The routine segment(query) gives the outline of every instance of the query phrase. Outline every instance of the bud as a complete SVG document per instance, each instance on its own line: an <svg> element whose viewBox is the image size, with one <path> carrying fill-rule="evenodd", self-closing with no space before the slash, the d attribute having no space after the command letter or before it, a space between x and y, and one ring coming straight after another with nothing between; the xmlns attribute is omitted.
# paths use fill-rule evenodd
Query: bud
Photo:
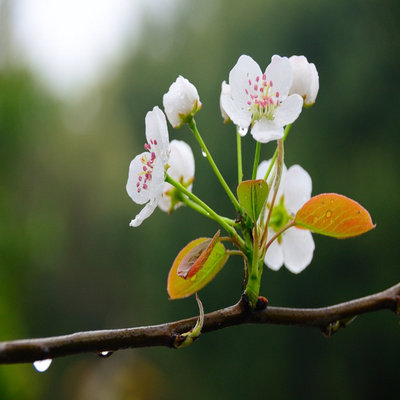
<svg viewBox="0 0 400 400"><path fill-rule="evenodd" d="M174 128L178 128L184 123L188 122L201 107L202 105L199 99L199 96L196 87L180 75L175 82L170 87L167 93L163 97L163 103L166 115L170 123Z"/></svg>
<svg viewBox="0 0 400 400"><path fill-rule="evenodd" d="M293 82L289 94L293 94L297 93L303 98L305 107L312 106L315 102L318 93L319 87L319 78L317 70L314 64L308 62L306 57L302 56L293 56L288 58L293 70Z"/></svg>

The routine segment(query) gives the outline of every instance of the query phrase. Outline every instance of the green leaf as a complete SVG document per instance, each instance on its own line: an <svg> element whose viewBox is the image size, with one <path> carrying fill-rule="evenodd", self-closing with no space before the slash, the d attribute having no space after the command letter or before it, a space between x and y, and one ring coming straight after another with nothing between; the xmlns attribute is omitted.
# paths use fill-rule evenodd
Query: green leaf
<svg viewBox="0 0 400 400"><path fill-rule="evenodd" d="M355 201L342 195L331 193L317 195L306 202L303 206L296 214L294 222L296 227L304 228L316 233L337 238L347 238L360 235L370 230L375 227L367 210Z"/></svg>
<svg viewBox="0 0 400 400"><path fill-rule="evenodd" d="M188 243L179 253L174 261L169 273L167 287L168 293L171 299L177 299L187 297L197 292L210 282L222 268L230 256L223 245L219 240L220 230L212 238L199 238Z"/></svg>
<svg viewBox="0 0 400 400"><path fill-rule="evenodd" d="M253 222L257 221L266 200L268 196L269 190L268 186L265 180L260 179L258 180L250 180L241 182L237 188L237 192L238 198L240 204L245 210Z"/></svg>

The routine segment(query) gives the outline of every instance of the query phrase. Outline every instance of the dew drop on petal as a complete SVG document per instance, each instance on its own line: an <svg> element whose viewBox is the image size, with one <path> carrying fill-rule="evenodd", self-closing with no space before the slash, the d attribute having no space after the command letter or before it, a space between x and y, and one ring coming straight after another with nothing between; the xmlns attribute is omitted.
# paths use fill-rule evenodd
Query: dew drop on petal
<svg viewBox="0 0 400 400"><path fill-rule="evenodd" d="M46 359L42 360L39 360L34 362L33 365L35 369L39 372L45 372L50 366L52 362L52 359Z"/></svg>

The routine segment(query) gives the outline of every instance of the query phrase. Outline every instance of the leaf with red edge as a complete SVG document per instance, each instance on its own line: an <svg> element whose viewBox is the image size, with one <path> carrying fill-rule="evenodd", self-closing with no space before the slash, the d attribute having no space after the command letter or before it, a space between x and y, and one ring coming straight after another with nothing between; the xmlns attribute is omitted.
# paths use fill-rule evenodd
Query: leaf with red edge
<svg viewBox="0 0 400 400"><path fill-rule="evenodd" d="M345 196L333 193L327 193L318 195L313 197L307 202L303 206L297 213L295 217L294 223L296 227L304 228L316 233L337 238L347 238L360 235L370 230L375 227L367 210L355 201Z"/></svg>
<svg viewBox="0 0 400 400"><path fill-rule="evenodd" d="M167 290L171 299L177 299L187 297L197 292L209 283L223 267L230 256L223 245L219 240L220 230L212 238L199 238L192 241L185 246L179 253L175 259L168 276Z"/></svg>

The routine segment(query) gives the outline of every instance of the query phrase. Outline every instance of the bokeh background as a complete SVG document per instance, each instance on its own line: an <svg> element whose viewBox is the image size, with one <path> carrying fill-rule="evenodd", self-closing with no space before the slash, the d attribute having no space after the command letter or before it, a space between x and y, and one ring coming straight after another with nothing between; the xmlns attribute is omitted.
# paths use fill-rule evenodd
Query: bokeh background
<svg viewBox="0 0 400 400"><path fill-rule="evenodd" d="M293 127L285 147L286 165L301 164L313 177L313 193L338 192L360 201L370 212L377 228L364 236L344 241L315 236L316 250L312 264L298 277L283 269L278 272L265 270L262 291L272 305L310 307L329 305L385 289L399 281L400 145L399 118L400 6L398 0L274 0L132 1L120 20L110 11L102 26L95 11L105 2L77 2L68 14L57 1L47 1L60 11L44 17L39 2L2 0L0 8L0 340L60 335L79 331L155 324L187 317L198 313L194 298L169 302L166 290L166 276L176 254L188 241L200 236L213 236L217 225L184 207L169 216L158 210L136 230L127 225L140 209L125 192L129 161L144 148L144 115L155 105L162 106L162 96L180 73L197 86L203 106L196 119L204 138L231 187L235 188L236 171L234 127L223 125L219 110L220 86L241 54L251 55L264 69L273 54L285 55L302 54L316 64L320 77L320 90L315 107L304 111ZM104 360L91 353L54 360L49 370L40 375L31 365L0 366L0 399L241 399L246 398L299 399L397 399L399 391L400 326L398 318L387 311L363 316L328 340L318 330L281 326L240 326L205 335L191 347L178 351L160 348L119 351ZM170 136L191 143L196 159L195 193L220 212L233 216L233 209L186 126L177 131L170 129ZM219 276L200 293L206 312L230 305L240 298L243 267L239 259L231 258ZM89 47L66 59L74 35L76 48L92 36L102 56L91 60ZM55 36L59 42L54 51L28 25L35 13L49 24L39 23L43 38ZM249 134L243 142L245 173L249 176L255 144ZM274 148L266 144L261 158L269 158ZM113 36L107 32L111 23L122 28ZM124 2L114 1L113 11ZM88 58L89 67L78 68ZM66 25L65 36L56 36Z"/></svg>

